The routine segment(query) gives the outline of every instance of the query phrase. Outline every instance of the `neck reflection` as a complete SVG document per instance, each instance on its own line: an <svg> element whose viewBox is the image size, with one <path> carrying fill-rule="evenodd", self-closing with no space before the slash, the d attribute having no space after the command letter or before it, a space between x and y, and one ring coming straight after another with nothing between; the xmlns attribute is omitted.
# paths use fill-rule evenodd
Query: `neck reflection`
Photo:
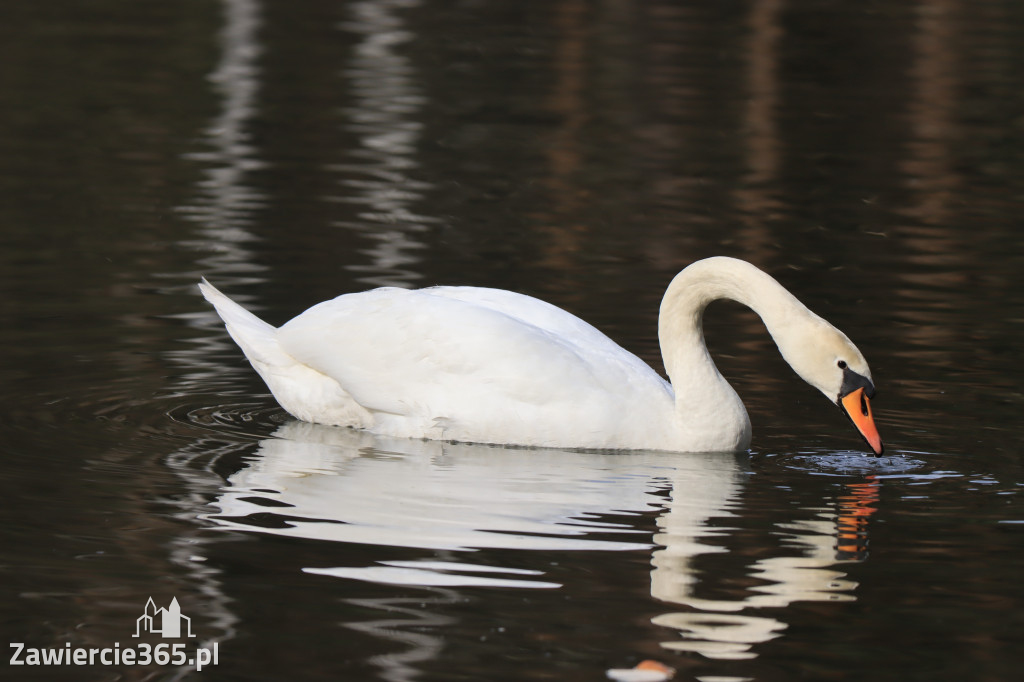
<svg viewBox="0 0 1024 682"><path fill-rule="evenodd" d="M653 552L652 597L687 608L653 618L655 624L678 630L681 638L662 643L665 648L677 651L698 653L713 659L751 659L758 656L753 646L779 637L788 625L777 617L758 614L760 609L783 609L798 601L854 601L857 584L835 567L839 564L862 561L867 557L868 520L875 511L881 481L870 475L862 482L845 484L848 494L837 496L837 509L825 508L809 509L814 517L775 521L773 531L762 535L765 544L742 553L730 550L711 538L725 538L739 529L718 524L718 520L741 515L738 505L740 490L736 477L697 478L673 477L672 498L658 522L661 532L654 539L662 548ZM737 575L735 562L740 561L744 588L717 584ZM714 598L700 596L711 593L719 596ZM705 555L722 554L721 559Z"/></svg>

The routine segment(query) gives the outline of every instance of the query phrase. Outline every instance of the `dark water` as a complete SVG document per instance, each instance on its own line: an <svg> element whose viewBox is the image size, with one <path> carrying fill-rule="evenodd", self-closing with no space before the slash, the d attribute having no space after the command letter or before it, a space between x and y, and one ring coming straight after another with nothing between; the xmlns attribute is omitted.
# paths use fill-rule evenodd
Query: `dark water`
<svg viewBox="0 0 1024 682"><path fill-rule="evenodd" d="M365 0L360 2L54 0L0 5L0 401L0 640L33 648L123 648L177 641L218 650L217 665L13 667L6 662L0 677L15 679L594 680L650 657L671 665L683 680L1016 680L1024 658L1024 473L1021 438L1024 307L1024 7L1015 2L583 2ZM658 368L656 309L665 284L686 263L715 253L743 257L770 271L815 310L848 332L871 362L879 392L875 405L888 456L868 459L845 419L785 367L755 315L722 303L708 313L708 344L752 413L754 445L747 455L602 454L392 441L294 423L275 405L194 287L202 274L276 324L326 297L379 285L469 284L504 287L543 297L589 320ZM132 638L149 596L162 608L176 597L195 639Z"/></svg>

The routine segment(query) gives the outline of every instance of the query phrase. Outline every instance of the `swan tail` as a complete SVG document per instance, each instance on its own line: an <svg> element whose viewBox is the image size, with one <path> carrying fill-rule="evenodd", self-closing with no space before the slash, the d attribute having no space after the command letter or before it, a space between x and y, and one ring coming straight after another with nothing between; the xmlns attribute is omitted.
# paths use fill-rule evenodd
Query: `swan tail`
<svg viewBox="0 0 1024 682"><path fill-rule="evenodd" d="M355 402L349 394L332 378L297 360L283 349L278 337L278 329L262 320L220 292L205 279L198 285L203 295L215 308L232 337L283 408L298 419L325 424L365 428L371 426L374 420L370 413Z"/></svg>
<svg viewBox="0 0 1024 682"><path fill-rule="evenodd" d="M293 364L294 360L281 350L276 334L277 329L250 312L225 295L204 279L198 285L204 297L212 304L223 321L229 333L250 361L262 375L264 368Z"/></svg>

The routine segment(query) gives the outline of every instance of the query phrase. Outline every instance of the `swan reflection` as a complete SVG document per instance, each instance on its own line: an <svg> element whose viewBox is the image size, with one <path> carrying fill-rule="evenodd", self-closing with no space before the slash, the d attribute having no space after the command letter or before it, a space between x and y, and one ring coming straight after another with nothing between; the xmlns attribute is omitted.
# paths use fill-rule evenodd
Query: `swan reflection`
<svg viewBox="0 0 1024 682"><path fill-rule="evenodd" d="M312 539L448 551L496 548L555 551L578 550L635 550L652 548L645 530L599 518L603 515L657 511L665 501L658 493L673 470L679 457L663 453L615 454L497 447L378 437L361 431L291 421L259 445L256 459L232 476L216 504L221 510L212 520L225 527ZM273 511L282 523L260 526L268 511ZM441 568L424 564L418 568L435 571Z"/></svg>
<svg viewBox="0 0 1024 682"><path fill-rule="evenodd" d="M754 645L780 636L786 628L783 609L798 601L851 601L856 586L838 566L865 558L867 523L878 496L878 480L849 484L833 508L797 509L758 536L764 543L734 551L729 546L740 525L756 515L744 507L748 474L743 457L728 454L616 453L515 448L384 438L358 431L291 422L264 441L246 466L230 475L208 518L222 528L324 541L430 551L413 559L395 560L393 552L368 565L302 567L309 574L445 590L479 587L554 589L562 586L542 570L497 566L487 549L541 550L550 553L582 550L652 552L651 596L675 608L652 622L678 632L662 646L719 659L754 658ZM742 589L724 583L739 569L747 578ZM720 560L725 571L706 570Z"/></svg>

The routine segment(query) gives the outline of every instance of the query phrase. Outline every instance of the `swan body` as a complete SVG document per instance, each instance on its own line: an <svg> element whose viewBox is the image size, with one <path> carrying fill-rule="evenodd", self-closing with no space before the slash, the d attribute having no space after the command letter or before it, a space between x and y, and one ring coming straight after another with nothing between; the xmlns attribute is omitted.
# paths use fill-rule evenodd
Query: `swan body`
<svg viewBox="0 0 1024 682"><path fill-rule="evenodd" d="M704 309L713 299L730 298L750 306L761 316L786 360L805 379L845 410L877 454L882 450L867 403L874 391L866 361L846 336L809 310L767 274L743 261L719 256L694 263L674 277L660 306L659 337L669 382L595 328L567 312L535 298L503 290L469 287L438 287L416 290L385 288L344 295L314 306L277 329L256 317L203 280L201 293L213 304L229 331L283 408L299 420L365 429L379 435L526 446L687 451L736 451L750 446L751 426L742 401L714 365L704 343L701 322Z"/></svg>

